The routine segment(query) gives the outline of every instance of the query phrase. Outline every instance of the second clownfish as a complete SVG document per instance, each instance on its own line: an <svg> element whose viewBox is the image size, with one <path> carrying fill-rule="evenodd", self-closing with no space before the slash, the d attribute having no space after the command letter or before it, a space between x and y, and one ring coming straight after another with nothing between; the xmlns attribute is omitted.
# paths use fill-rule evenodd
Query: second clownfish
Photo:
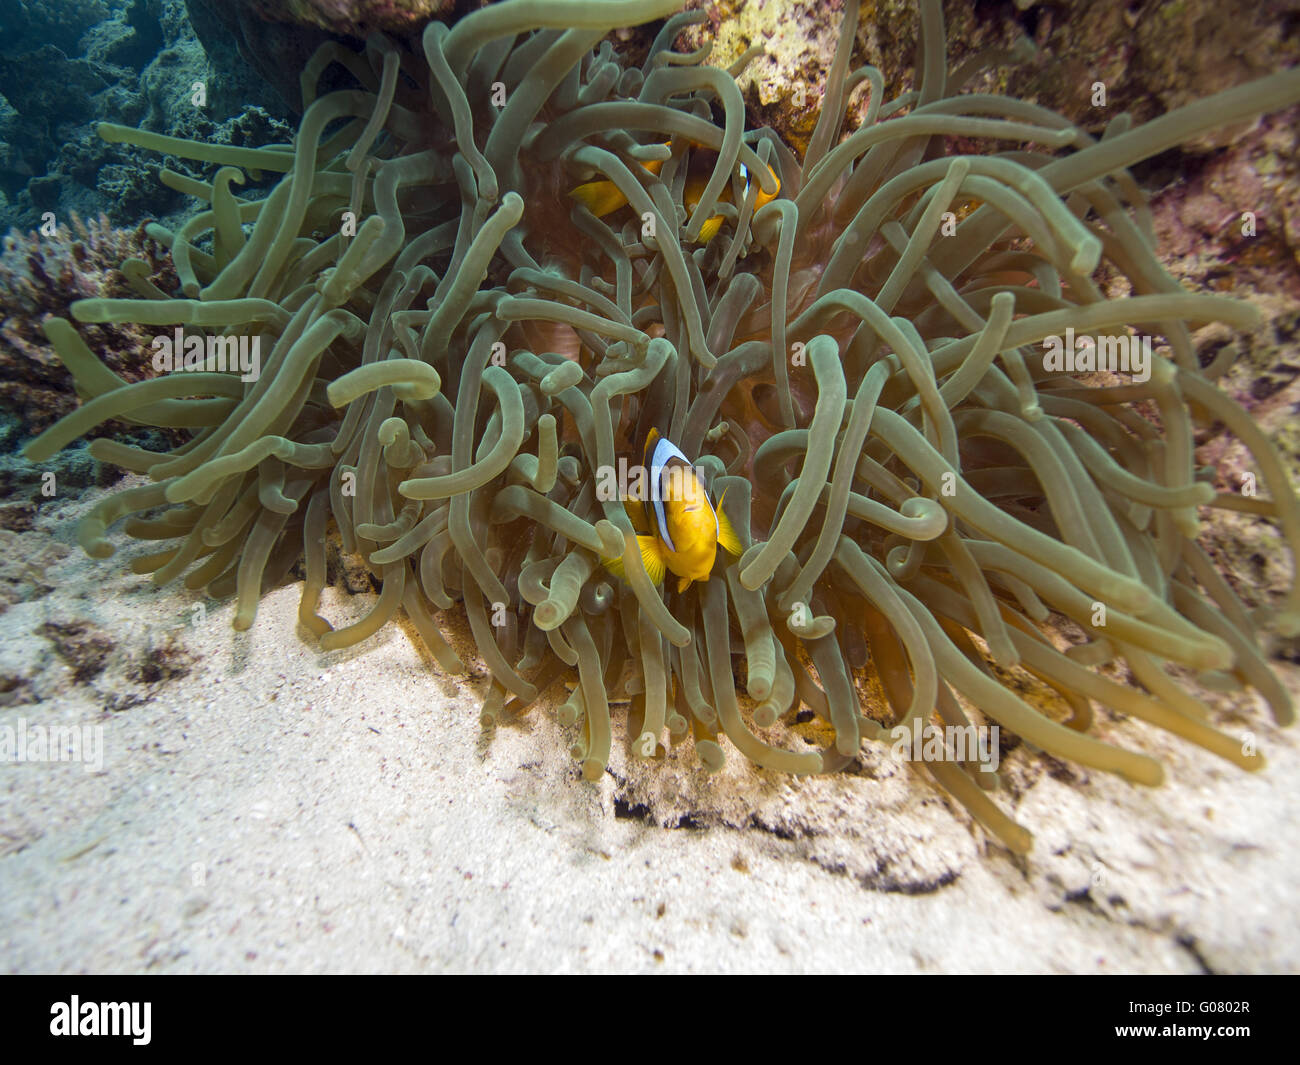
<svg viewBox="0 0 1300 1065"><path fill-rule="evenodd" d="M626 205L628 201L613 181L601 179L580 184L569 192L569 196L586 206L594 216L602 217ZM708 176L693 174L688 179L683 193L684 204L689 212L693 212L708 182ZM708 243L719 230L724 220L722 215L714 215L704 222L699 233L699 243ZM757 191L755 211L776 198L776 194L765 193L760 186ZM648 160L641 164L647 170L658 176L664 160ZM742 162L740 171L748 195L751 180L747 169ZM720 195L722 201L729 202L732 195L730 182L723 189ZM769 170L779 189L780 183L774 170L769 166Z"/></svg>
<svg viewBox="0 0 1300 1065"><path fill-rule="evenodd" d="M698 473L680 450L652 428L645 443L643 462L649 477L650 501L628 500L625 505L636 531L642 561L647 573L655 584L661 583L667 570L678 576L677 592L683 592L695 581L706 581L714 567L718 546L737 558L741 553L741 545L722 507L723 500L714 508ZM602 563L615 575L624 576L622 558L605 558Z"/></svg>

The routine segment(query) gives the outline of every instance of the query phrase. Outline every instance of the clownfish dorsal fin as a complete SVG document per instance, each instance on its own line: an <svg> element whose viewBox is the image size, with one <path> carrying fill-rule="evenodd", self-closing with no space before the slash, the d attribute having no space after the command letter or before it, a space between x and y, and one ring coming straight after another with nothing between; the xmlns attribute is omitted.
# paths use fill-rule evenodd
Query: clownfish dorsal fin
<svg viewBox="0 0 1300 1065"><path fill-rule="evenodd" d="M652 459L656 443L660 437L657 429L651 428L648 433L643 448L642 467L645 472L644 488L647 495L640 501L641 512L646 526L651 534L657 535L662 527L660 523L661 511L655 504L655 497L657 493L652 466Z"/></svg>
<svg viewBox="0 0 1300 1065"><path fill-rule="evenodd" d="M647 435L643 450L643 464L649 472L649 470L656 442L660 439L660 435L656 429L652 427L649 431Z"/></svg>

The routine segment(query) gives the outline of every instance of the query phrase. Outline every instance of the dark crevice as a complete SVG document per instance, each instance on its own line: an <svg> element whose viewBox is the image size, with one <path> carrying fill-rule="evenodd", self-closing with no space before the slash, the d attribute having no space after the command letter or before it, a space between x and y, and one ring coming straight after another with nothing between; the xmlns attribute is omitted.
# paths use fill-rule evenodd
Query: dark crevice
<svg viewBox="0 0 1300 1065"><path fill-rule="evenodd" d="M680 815L676 821L666 824L660 824L648 804L629 802L625 797L617 796L614 799L614 817L619 820L635 820L656 828L673 829L703 830L709 827L693 814L687 813Z"/></svg>
<svg viewBox="0 0 1300 1065"><path fill-rule="evenodd" d="M1202 975L1218 975L1200 951L1196 938L1188 933L1175 937L1175 942L1189 954L1199 967Z"/></svg>
<svg viewBox="0 0 1300 1065"><path fill-rule="evenodd" d="M803 831L797 831L789 826L777 824L769 824L759 819L757 815L752 815L748 823L748 827L764 832L784 841L793 841L807 837L810 833Z"/></svg>
<svg viewBox="0 0 1300 1065"><path fill-rule="evenodd" d="M865 889L886 893L899 893L912 896L934 893L956 882L961 874L956 870L948 870L938 876L916 880L904 880L891 876L874 877L870 876L859 876L858 881Z"/></svg>

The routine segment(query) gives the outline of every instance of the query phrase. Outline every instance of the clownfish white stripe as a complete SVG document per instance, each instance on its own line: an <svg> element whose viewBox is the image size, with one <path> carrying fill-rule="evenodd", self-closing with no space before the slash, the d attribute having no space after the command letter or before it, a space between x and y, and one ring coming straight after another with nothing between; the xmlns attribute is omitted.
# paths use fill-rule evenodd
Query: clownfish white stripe
<svg viewBox="0 0 1300 1065"><path fill-rule="evenodd" d="M689 466L689 461L682 451L664 437L659 437L655 443L650 462L650 482L654 488L652 492L653 507L658 526L659 535L671 552L677 550L670 537L664 507L664 497L667 493L664 486L664 477L669 461L675 457Z"/></svg>

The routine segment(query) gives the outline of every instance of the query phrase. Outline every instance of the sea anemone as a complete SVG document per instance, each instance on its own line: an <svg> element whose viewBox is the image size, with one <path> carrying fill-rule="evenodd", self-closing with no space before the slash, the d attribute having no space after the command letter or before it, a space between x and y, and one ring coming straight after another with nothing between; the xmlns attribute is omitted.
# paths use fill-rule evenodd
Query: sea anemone
<svg viewBox="0 0 1300 1065"><path fill-rule="evenodd" d="M261 595L306 560L299 619L326 652L360 643L403 610L443 670L462 669L437 620L461 600L489 678L481 716L489 724L569 682L561 719L584 724L577 754L589 781L605 772L612 742L611 704L628 703L627 742L640 759L689 736L706 768L720 767L727 741L758 766L799 775L840 770L899 725L994 721L1043 751L1150 786L1163 780L1159 761L1097 738L1094 705L1156 724L1248 770L1261 757L1218 729L1188 683L1258 689L1283 725L1292 706L1259 646L1258 628L1300 633L1300 583L1277 606L1246 607L1197 544L1199 508L1227 508L1277 520L1290 547L1300 544L1300 510L1276 452L1245 412L1216 386L1229 358L1199 366L1188 325L1256 322L1247 304L1181 290L1156 260L1147 200L1127 167L1209 130L1300 100L1300 70L1285 71L1132 127L1120 116L1096 139L1057 114L1014 98L961 91L981 61L948 70L938 0L922 0L918 86L887 104L876 68L849 69L859 5L848 3L819 118L801 162L771 129L748 130L736 76L755 51L723 70L670 48L694 13L668 19L641 67L624 65L605 33L669 14L676 0L507 0L447 26L430 23L418 55L376 34L361 54L326 44L303 72L304 116L294 145L255 149L205 145L108 125L101 136L220 165L211 183L163 174L206 206L177 231L151 230L170 247L180 290L75 303L79 323L133 322L217 341L256 340L266 354L255 380L202 364L130 385L102 365L66 320L45 326L86 402L26 447L39 462L108 417L191 430L192 439L168 454L96 439L90 453L150 479L98 503L78 534L91 556L109 556L108 525L128 516L127 535L170 544L132 568L236 601L235 629L252 625ZM639 450L653 428L694 459L714 500L723 493L743 552L682 594L647 577L625 500L596 490L599 478ZM1028 851L1032 837L990 799L999 779L973 755L926 764L935 781L1014 852ZM330 525L383 585L371 611L339 629L319 615ZM1215 489L1215 472L1195 465L1194 428L1221 421L1251 450L1267 495ZM1089 372L1133 332L1160 338L1145 374L1099 379ZM810 710L834 730L826 750L782 747L783 721ZM263 199L235 196L246 171L285 175ZM1043 350L1064 335L1093 358L1056 368ZM864 82L870 93L859 129L841 137L847 99ZM360 86L316 96L321 73L338 63ZM1071 709L1067 720L1017 693L1035 682ZM998 154L945 155L945 138L996 143ZM1133 294L1108 300L1095 279L1103 263ZM595 181L611 191L598 216L574 189ZM868 714L860 690L873 671L888 701Z"/></svg>

